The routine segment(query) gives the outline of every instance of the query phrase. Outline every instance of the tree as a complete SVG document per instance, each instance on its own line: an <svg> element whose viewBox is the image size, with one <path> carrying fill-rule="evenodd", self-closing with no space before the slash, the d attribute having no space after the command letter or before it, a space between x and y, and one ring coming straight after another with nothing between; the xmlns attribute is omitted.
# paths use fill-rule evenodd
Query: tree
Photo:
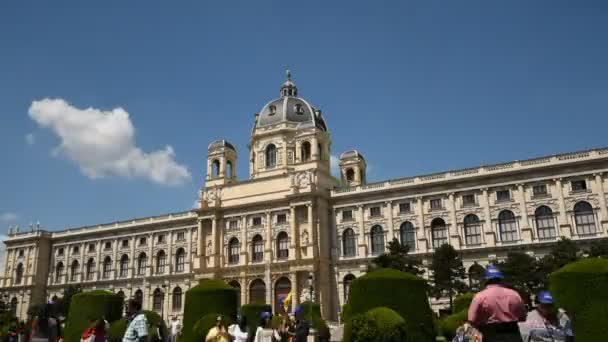
<svg viewBox="0 0 608 342"><path fill-rule="evenodd" d="M534 257L522 252L513 252L508 254L506 260L496 263L496 264L503 274L505 278L505 282L510 285L519 292L523 299L530 299L530 294L534 293L545 286L546 281L548 274L544 271L539 262Z"/></svg>
<svg viewBox="0 0 608 342"><path fill-rule="evenodd" d="M416 275L422 275L425 271L419 267L422 265L421 259L408 255L410 249L408 245L402 245L395 237L388 245L388 253L384 253L378 256L371 262L379 268L390 268Z"/></svg>
<svg viewBox="0 0 608 342"><path fill-rule="evenodd" d="M71 285L63 290L63 296L57 300L56 306L59 314L67 319L70 306L73 296L81 292L82 292L81 288Z"/></svg>
<svg viewBox="0 0 608 342"><path fill-rule="evenodd" d="M438 298L448 295L449 299L450 310L452 310L453 302L453 296L460 293L466 292L468 289L464 279L466 279L466 272L461 258L455 249L450 244L444 244L433 253L430 269L432 272L432 285L430 289L432 295Z"/></svg>
<svg viewBox="0 0 608 342"><path fill-rule="evenodd" d="M598 242L595 242L591 247L589 252L589 256L592 257L597 257L608 258L608 240L605 239Z"/></svg>

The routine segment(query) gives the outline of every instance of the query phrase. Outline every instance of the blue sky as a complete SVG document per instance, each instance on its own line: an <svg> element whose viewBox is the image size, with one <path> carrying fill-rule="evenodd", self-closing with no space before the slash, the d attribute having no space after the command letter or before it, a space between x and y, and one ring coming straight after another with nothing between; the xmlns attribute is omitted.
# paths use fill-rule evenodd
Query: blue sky
<svg viewBox="0 0 608 342"><path fill-rule="evenodd" d="M0 171L0 233L11 224L25 225L38 219L46 229L60 229L190 209L204 178L207 144L223 137L236 145L240 155L239 178L247 178L246 146L255 113L278 94L286 65L290 67L301 95L323 110L332 135L334 156L347 149L359 148L371 166L369 181L373 181L608 145L606 138L608 119L608 4L604 1L436 1L396 2L314 1L173 2L161 1L45 2L12 1L0 3L0 152L3 162Z"/></svg>

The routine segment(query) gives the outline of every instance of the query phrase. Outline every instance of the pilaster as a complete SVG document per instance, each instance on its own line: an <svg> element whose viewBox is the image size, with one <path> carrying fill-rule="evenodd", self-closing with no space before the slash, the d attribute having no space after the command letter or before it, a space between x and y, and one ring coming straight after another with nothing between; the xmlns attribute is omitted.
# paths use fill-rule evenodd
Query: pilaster
<svg viewBox="0 0 608 342"><path fill-rule="evenodd" d="M563 237L568 238L572 238L572 233L567 219L565 202L563 193L562 178L558 178L554 180L555 186L555 190L558 198L559 212L558 221L560 230L559 228L558 234Z"/></svg>
<svg viewBox="0 0 608 342"><path fill-rule="evenodd" d="M521 231L521 235L520 239L524 242L532 242L534 238L534 233L531 227L528 217L526 201L525 190L524 184L519 183L521 184L517 184L518 190L518 200L520 207L522 222Z"/></svg>
<svg viewBox="0 0 608 342"><path fill-rule="evenodd" d="M363 257L367 256L367 248L365 234L364 211L364 206L362 205L358 205L357 208L358 212L357 213L359 217L358 218L359 227L358 250L358 255L359 257Z"/></svg>
<svg viewBox="0 0 608 342"><path fill-rule="evenodd" d="M296 207L291 205L290 210L290 237L289 242L290 240L289 255L289 260L293 260L298 259L298 258L296 254L298 249L296 247L296 241L297 237L296 228Z"/></svg>
<svg viewBox="0 0 608 342"><path fill-rule="evenodd" d="M600 227L602 226L601 221L605 221L608 220L608 212L606 200L605 193L603 185L603 181L602 174L600 173L596 173L595 175L594 173L595 179L595 186L599 195L600 211L601 214Z"/></svg>
<svg viewBox="0 0 608 342"><path fill-rule="evenodd" d="M393 208L392 201L386 201L385 204L386 204L387 214L387 220L388 236L387 243L392 241L395 236L394 232L393 213Z"/></svg>
<svg viewBox="0 0 608 342"><path fill-rule="evenodd" d="M452 191L448 194L448 198L450 217L451 222L449 226L450 239L450 243L454 248L458 250L461 246L461 242L460 235L458 231L458 224L457 220L456 211L455 195Z"/></svg>
<svg viewBox="0 0 608 342"><path fill-rule="evenodd" d="M417 242L418 252L424 253L428 251L428 241L425 229L424 222L423 201L422 197L416 197L416 204L415 208L417 221L417 226L418 226L416 231L418 243Z"/></svg>
<svg viewBox="0 0 608 342"><path fill-rule="evenodd" d="M482 188L482 202L485 218L483 226L483 231L482 238L484 238L487 247L492 247L496 245L496 236L494 230L492 226L492 221L489 198L488 188Z"/></svg>

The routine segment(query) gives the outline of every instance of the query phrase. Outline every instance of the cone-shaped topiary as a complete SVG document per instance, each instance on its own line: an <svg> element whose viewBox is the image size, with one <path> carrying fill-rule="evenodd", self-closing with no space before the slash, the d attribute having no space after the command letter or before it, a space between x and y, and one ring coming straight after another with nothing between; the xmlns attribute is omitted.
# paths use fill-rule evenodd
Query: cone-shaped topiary
<svg viewBox="0 0 608 342"><path fill-rule="evenodd" d="M182 342L196 342L193 332L194 326L200 319L209 314L221 314L230 317L236 317L238 301L238 291L221 280L209 279L207 280L202 280L199 285L192 288L186 292L184 312L183 334L181 338Z"/></svg>
<svg viewBox="0 0 608 342"><path fill-rule="evenodd" d="M360 277L353 281L349 293L348 305L346 309L345 316L351 319L355 317L377 307L387 307L398 313L407 323L407 330L408 340L419 342L432 341L435 337L432 312L427 297L427 285L424 279L411 274L392 269L379 269Z"/></svg>
<svg viewBox="0 0 608 342"><path fill-rule="evenodd" d="M573 327L577 342L588 342L605 340L608 335L608 326L605 322L608 315L608 259L591 258L568 264L550 275L550 291L559 307L564 308L571 317Z"/></svg>
<svg viewBox="0 0 608 342"><path fill-rule="evenodd" d="M110 322L115 321L121 318L123 309L123 298L109 291L97 290L76 294L72 298L69 311L69 316L64 335L66 342L79 342L81 335L90 324L91 320L96 319L100 319L103 317Z"/></svg>
<svg viewBox="0 0 608 342"><path fill-rule="evenodd" d="M393 310L385 307L379 307L368 311L364 314L355 316L349 324L353 326L348 331L348 335L343 340L353 342L373 342L377 341L390 342L394 342L413 341L407 338L407 328L405 320L397 313Z"/></svg>

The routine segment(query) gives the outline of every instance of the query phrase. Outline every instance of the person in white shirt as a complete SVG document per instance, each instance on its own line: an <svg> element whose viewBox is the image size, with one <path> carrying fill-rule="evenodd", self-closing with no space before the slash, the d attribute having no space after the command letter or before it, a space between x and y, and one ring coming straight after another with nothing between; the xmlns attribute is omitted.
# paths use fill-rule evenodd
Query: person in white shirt
<svg viewBox="0 0 608 342"><path fill-rule="evenodd" d="M228 328L228 332L235 342L246 342L248 339L249 334L247 328L246 319L243 315L238 321L238 323L233 324Z"/></svg>
<svg viewBox="0 0 608 342"><path fill-rule="evenodd" d="M181 329L181 325L179 320L178 320L176 316L173 316L170 323L170 342L177 342Z"/></svg>
<svg viewBox="0 0 608 342"><path fill-rule="evenodd" d="M273 342L273 336L275 340L280 341L281 338L278 332L272 328L271 324L271 320L272 316L269 312L263 312L262 315L262 320L260 325L257 329L255 337L255 342Z"/></svg>

